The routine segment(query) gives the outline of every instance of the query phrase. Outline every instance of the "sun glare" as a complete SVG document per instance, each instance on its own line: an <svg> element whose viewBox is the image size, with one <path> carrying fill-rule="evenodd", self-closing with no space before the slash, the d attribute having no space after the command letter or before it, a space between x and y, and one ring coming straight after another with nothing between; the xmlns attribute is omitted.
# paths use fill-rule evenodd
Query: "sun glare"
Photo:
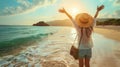
<svg viewBox="0 0 120 67"><path fill-rule="evenodd" d="M76 8L72 8L68 11L70 11L71 15L75 17L76 15L76 14L80 13L80 10Z"/></svg>

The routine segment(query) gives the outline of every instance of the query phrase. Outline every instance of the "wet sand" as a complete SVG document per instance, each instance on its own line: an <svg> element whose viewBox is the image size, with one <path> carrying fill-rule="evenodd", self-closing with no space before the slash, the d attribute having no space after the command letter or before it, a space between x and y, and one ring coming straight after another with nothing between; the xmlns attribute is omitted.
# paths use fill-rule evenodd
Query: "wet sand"
<svg viewBox="0 0 120 67"><path fill-rule="evenodd" d="M11 65L15 66L20 66L31 67L79 67L78 64L78 60L74 60L72 56L69 54L70 48L72 45L73 41L75 38L76 33L74 29L66 27L67 28L63 28L56 33L50 36L44 40L40 44L29 47L28 48L27 50L24 50L24 52L21 52L20 55L16 56L11 56L11 58L6 58L10 60L8 61L1 61L6 63L1 64L5 67L6 65L7 67ZM92 55L91 61L90 63L91 67L119 67L120 63L120 42L117 41L109 38L104 37L104 36L99 33L93 33L93 37L94 45ZM97 27L96 29L98 29Z"/></svg>

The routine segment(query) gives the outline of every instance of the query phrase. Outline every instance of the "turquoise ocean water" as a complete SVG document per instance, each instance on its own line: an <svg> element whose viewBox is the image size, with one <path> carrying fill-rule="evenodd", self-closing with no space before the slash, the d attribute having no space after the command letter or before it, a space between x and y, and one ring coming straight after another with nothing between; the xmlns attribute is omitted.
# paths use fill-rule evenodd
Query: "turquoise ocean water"
<svg viewBox="0 0 120 67"><path fill-rule="evenodd" d="M55 27L47 26L49 27L39 26L14 26L10 25L12 26L8 25L2 25L4 26L0 26L0 55L3 55L1 54L9 52L15 49L17 49L21 47L23 47L27 45L31 45L31 44L39 41L39 42L43 39L49 35L51 35L55 33L59 28L60 27Z"/></svg>

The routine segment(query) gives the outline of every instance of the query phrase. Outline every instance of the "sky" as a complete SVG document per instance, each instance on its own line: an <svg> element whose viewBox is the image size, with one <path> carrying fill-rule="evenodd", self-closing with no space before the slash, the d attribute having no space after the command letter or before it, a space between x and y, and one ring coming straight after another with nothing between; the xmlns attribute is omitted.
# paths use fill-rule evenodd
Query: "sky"
<svg viewBox="0 0 120 67"><path fill-rule="evenodd" d="M96 11L97 6L99 6L103 4L105 7L99 14L98 18L120 18L120 0L0 0L0 25L31 25L40 21L45 21L45 22L49 21L58 20L63 20L69 18L66 15L58 12L59 9L64 7L69 14L73 16L74 19L75 17L78 13L88 13L93 16L94 16L94 15Z"/></svg>

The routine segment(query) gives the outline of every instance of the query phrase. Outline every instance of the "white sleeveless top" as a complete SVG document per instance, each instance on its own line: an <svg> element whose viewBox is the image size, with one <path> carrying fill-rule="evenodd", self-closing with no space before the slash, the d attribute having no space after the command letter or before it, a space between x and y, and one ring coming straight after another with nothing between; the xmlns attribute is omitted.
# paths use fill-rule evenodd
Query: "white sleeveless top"
<svg viewBox="0 0 120 67"><path fill-rule="evenodd" d="M79 47L78 47L79 49L89 49L93 47L93 41L92 41L92 36L90 35L90 37L88 38L85 31L85 29L83 28L83 34L82 34L82 39L81 39L81 42L80 42L80 38L81 38L81 28L77 25L76 21L74 19L71 19L73 24L77 32L77 35L78 35L78 39L77 39L78 41L77 42L78 42ZM96 25L96 18L95 18L92 26L94 27ZM86 38L89 39L87 41L85 40ZM80 43L79 43L80 42ZM84 43L85 42L85 43Z"/></svg>

